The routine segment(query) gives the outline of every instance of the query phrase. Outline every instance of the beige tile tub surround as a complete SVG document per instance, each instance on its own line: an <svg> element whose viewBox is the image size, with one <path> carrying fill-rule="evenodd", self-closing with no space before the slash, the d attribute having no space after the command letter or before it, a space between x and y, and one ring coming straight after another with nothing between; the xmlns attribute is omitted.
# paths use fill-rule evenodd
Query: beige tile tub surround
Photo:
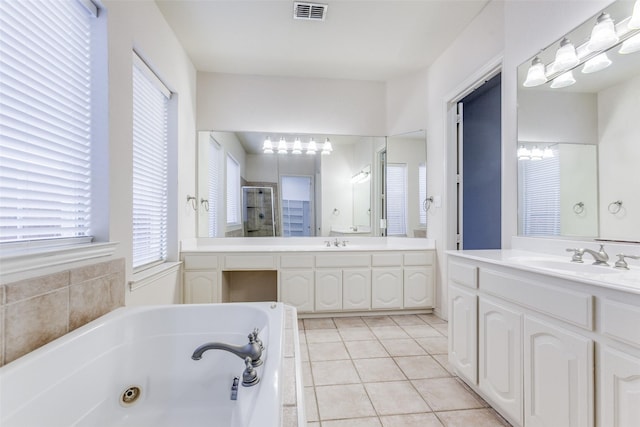
<svg viewBox="0 0 640 427"><path fill-rule="evenodd" d="M123 258L71 269L52 274L5 284L0 287L0 366L10 362L75 329L119 307L124 305L125 283L125 260Z"/></svg>
<svg viewBox="0 0 640 427"><path fill-rule="evenodd" d="M448 369L446 343L446 322L433 315L396 315L390 316L303 319L298 321L299 329L306 412L309 427L508 427L507 423Z"/></svg>

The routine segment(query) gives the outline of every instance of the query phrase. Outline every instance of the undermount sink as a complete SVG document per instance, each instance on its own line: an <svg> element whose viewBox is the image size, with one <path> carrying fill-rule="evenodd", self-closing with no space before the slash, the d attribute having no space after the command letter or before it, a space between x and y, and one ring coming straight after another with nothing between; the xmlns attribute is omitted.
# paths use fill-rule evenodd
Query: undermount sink
<svg viewBox="0 0 640 427"><path fill-rule="evenodd" d="M587 260L583 263L572 262L569 260L563 260L540 257L514 257L509 260L512 262L530 267L548 269L559 271L590 274L613 274L620 273L620 270L615 269L611 266L601 265L594 265Z"/></svg>

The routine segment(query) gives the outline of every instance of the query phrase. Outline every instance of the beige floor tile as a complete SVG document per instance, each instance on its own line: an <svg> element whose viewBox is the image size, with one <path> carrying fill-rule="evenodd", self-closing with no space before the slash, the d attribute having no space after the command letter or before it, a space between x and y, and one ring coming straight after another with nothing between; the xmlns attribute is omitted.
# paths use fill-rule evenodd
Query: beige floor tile
<svg viewBox="0 0 640 427"><path fill-rule="evenodd" d="M377 358L375 359L359 359L353 361L363 383L372 382L402 380L407 379L395 363L392 358Z"/></svg>
<svg viewBox="0 0 640 427"><path fill-rule="evenodd" d="M306 338L306 334L304 330L302 329L301 328L298 332L298 335L300 344L304 344L307 342Z"/></svg>
<svg viewBox="0 0 640 427"><path fill-rule="evenodd" d="M320 418L321 421L335 419L371 417L377 415L362 384L354 384L352 385L337 385L316 387L316 393Z"/></svg>
<svg viewBox="0 0 640 427"><path fill-rule="evenodd" d="M339 328L366 328L367 324L359 317L345 317L343 318L333 318L334 324Z"/></svg>
<svg viewBox="0 0 640 427"><path fill-rule="evenodd" d="M339 328L338 331L344 341L353 341L370 340L374 340L378 338L373 334L369 328Z"/></svg>
<svg viewBox="0 0 640 427"><path fill-rule="evenodd" d="M432 355L437 354L448 354L448 339L445 337L433 337L431 338L417 338L416 340L428 353Z"/></svg>
<svg viewBox="0 0 640 427"><path fill-rule="evenodd" d="M350 358L345 346L342 342L328 342L326 343L311 343L307 344L309 351L309 357L310 361L339 360L345 360Z"/></svg>
<svg viewBox="0 0 640 427"><path fill-rule="evenodd" d="M408 325L402 326L403 329L410 337L415 338L438 337L442 337L441 332L432 326L423 323L422 325Z"/></svg>
<svg viewBox="0 0 640 427"><path fill-rule="evenodd" d="M361 318L369 327L390 326L394 326L397 324L388 316L365 316Z"/></svg>
<svg viewBox="0 0 640 427"><path fill-rule="evenodd" d="M444 424L445 427L466 427L470 426L479 427L507 427L511 425L503 419L492 409L476 409L472 410L466 410L442 412L437 414L440 419Z"/></svg>
<svg viewBox="0 0 640 427"><path fill-rule="evenodd" d="M337 420L323 421L322 424L323 427L381 427L381 423L377 417L370 417L366 418L361 418L353 419L353 418L341 420Z"/></svg>
<svg viewBox="0 0 640 427"><path fill-rule="evenodd" d="M380 339L395 339L410 338L408 334L400 327L395 325L393 326L381 326L371 327L372 332Z"/></svg>
<svg viewBox="0 0 640 427"><path fill-rule="evenodd" d="M392 356L405 356L426 355L426 351L413 339L409 338L410 339L402 339L380 340L381 344L384 346L388 353Z"/></svg>
<svg viewBox="0 0 640 427"><path fill-rule="evenodd" d="M433 357L429 355L425 356L394 357L395 362L409 379L424 379L433 378L450 377L450 373L443 368Z"/></svg>
<svg viewBox="0 0 640 427"><path fill-rule="evenodd" d="M308 422L307 425L307 427L320 427L320 423L318 422Z"/></svg>
<svg viewBox="0 0 640 427"><path fill-rule="evenodd" d="M432 327L440 332L442 335L447 336L448 336L448 324L444 323L446 324L433 324Z"/></svg>
<svg viewBox="0 0 640 427"><path fill-rule="evenodd" d="M426 412L431 411L429 407L421 397L420 395L409 381L369 383L364 385L376 411L380 415L405 414Z"/></svg>
<svg viewBox="0 0 640 427"><path fill-rule="evenodd" d="M334 329L337 327L334 323L332 318L315 318L313 319L304 319L304 326L305 330L314 329Z"/></svg>
<svg viewBox="0 0 640 427"><path fill-rule="evenodd" d="M445 324L448 322L447 321L439 317L434 314L421 314L423 315L418 315L421 319L430 324Z"/></svg>
<svg viewBox="0 0 640 427"><path fill-rule="evenodd" d="M299 319L297 320L298 326L299 331L303 331L304 329L304 323L303 319Z"/></svg>
<svg viewBox="0 0 640 427"><path fill-rule="evenodd" d="M409 325L423 325L426 323L416 315L391 315L392 320L398 325L402 326Z"/></svg>
<svg viewBox="0 0 640 427"><path fill-rule="evenodd" d="M476 399L475 395L460 384L456 378L439 378L435 379L412 380L413 384L434 411L442 411L462 409L471 409L482 408L483 404L480 400Z"/></svg>
<svg viewBox="0 0 640 427"><path fill-rule="evenodd" d="M305 332L307 343L317 343L334 342L338 342L342 341L337 329L306 329Z"/></svg>
<svg viewBox="0 0 640 427"><path fill-rule="evenodd" d="M441 427L443 426L434 413L421 413L419 414L395 415L379 417L383 427ZM472 423L467 427L473 427Z"/></svg>
<svg viewBox="0 0 640 427"><path fill-rule="evenodd" d="M319 416L317 406L316 396L314 387L304 387L305 411L306 419L308 422L315 421L319 421Z"/></svg>
<svg viewBox="0 0 640 427"><path fill-rule="evenodd" d="M305 343L300 343L300 359L302 362L309 361L308 345Z"/></svg>
<svg viewBox="0 0 640 427"><path fill-rule="evenodd" d="M312 362L311 367L315 386L327 385L350 384L360 383L360 378L351 360L338 360L334 361L324 361Z"/></svg>
<svg viewBox="0 0 640 427"><path fill-rule="evenodd" d="M380 342L376 340L370 340L366 341L345 341L345 345L352 359L363 359L383 357L389 357L389 355Z"/></svg>
<svg viewBox="0 0 640 427"><path fill-rule="evenodd" d="M433 358L448 372L453 376L457 376L453 368L449 363L448 358L448 354L439 354L437 355L432 355Z"/></svg>

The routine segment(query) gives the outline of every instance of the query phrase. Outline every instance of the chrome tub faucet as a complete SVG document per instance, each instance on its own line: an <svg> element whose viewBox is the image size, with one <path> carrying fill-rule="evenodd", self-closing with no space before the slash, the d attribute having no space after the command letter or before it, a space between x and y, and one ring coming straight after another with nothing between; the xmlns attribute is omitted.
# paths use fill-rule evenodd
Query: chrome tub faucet
<svg viewBox="0 0 640 427"><path fill-rule="evenodd" d="M201 345L194 351L191 357L194 360L200 360L205 352L209 350L220 350L227 351L236 355L244 360L248 357L250 358L251 364L254 367L260 366L263 362L261 358L264 347L261 340L258 337L258 330L256 329L248 335L249 342L244 345L235 345L219 342L212 342Z"/></svg>

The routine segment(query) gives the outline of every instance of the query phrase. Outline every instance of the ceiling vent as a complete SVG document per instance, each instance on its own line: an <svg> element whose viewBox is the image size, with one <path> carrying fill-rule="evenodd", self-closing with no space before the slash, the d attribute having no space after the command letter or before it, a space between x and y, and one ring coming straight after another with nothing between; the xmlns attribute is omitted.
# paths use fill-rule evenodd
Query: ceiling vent
<svg viewBox="0 0 640 427"><path fill-rule="evenodd" d="M296 19L306 20L323 21L325 20L326 12L329 5L323 4L303 2L294 2L294 14L293 18Z"/></svg>

